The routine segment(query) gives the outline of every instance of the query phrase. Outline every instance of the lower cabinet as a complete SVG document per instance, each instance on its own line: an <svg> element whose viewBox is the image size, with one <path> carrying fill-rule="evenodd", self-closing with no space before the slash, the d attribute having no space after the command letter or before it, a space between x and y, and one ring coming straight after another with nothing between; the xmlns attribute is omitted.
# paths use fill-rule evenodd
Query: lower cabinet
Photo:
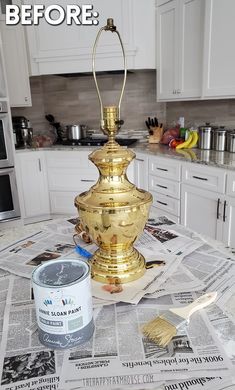
<svg viewBox="0 0 235 390"><path fill-rule="evenodd" d="M215 239L222 240L223 223L222 222L220 212L221 206L220 201L221 195L217 193L192 186L186 184L182 184L181 189L181 223L185 226L197 232L212 238Z"/></svg>
<svg viewBox="0 0 235 390"><path fill-rule="evenodd" d="M137 187L141 189L148 190L148 158L146 155L142 154L136 154L136 157L134 161L134 182Z"/></svg>
<svg viewBox="0 0 235 390"><path fill-rule="evenodd" d="M185 184L182 184L181 191L181 223L185 226L201 234L223 242L230 247L235 247L235 199L226 195L206 190Z"/></svg>
<svg viewBox="0 0 235 390"><path fill-rule="evenodd" d="M50 218L50 208L48 188L47 177L47 171L44 151L23 151L16 154L16 169L17 179L22 217L25 223L29 223Z"/></svg>

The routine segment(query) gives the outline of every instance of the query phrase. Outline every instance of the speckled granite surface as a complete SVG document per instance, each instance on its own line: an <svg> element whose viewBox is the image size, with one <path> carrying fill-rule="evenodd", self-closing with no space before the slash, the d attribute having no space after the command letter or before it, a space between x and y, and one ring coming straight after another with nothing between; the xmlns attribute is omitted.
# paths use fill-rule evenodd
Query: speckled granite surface
<svg viewBox="0 0 235 390"><path fill-rule="evenodd" d="M201 164L235 171L235 153L223 152L219 152L212 150L189 149L185 149L178 151L174 149L169 148L168 146L156 144L149 144L146 142L138 142L130 147L137 153L143 153L150 156L157 156L169 158ZM87 146L72 146L54 145L54 146L45 148L35 149L20 149L15 152L18 153L26 153L32 151L41 151L46 150L55 151L53 150L62 151L91 151L95 149L95 147Z"/></svg>

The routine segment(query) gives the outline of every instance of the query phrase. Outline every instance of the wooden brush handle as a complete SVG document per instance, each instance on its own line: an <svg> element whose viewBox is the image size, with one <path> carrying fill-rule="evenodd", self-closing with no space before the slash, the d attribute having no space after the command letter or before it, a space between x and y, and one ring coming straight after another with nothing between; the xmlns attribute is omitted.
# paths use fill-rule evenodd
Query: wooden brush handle
<svg viewBox="0 0 235 390"><path fill-rule="evenodd" d="M174 313L187 320L189 319L192 314L198 310L203 308L209 305L215 301L217 297L217 292L211 292L203 295L187 306L180 308L170 309L170 311Z"/></svg>

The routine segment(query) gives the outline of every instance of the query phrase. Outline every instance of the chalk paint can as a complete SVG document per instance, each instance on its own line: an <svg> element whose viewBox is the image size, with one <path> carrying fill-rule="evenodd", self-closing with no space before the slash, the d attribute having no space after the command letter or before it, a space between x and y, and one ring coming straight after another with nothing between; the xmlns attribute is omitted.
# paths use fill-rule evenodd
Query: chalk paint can
<svg viewBox="0 0 235 390"><path fill-rule="evenodd" d="M53 349L60 349L71 348L87 341L91 338L94 330L90 276L90 268L88 264L79 260L66 258L66 259L55 260L49 261L37 267L32 274L32 280L39 336L40 342L46 346Z"/></svg>

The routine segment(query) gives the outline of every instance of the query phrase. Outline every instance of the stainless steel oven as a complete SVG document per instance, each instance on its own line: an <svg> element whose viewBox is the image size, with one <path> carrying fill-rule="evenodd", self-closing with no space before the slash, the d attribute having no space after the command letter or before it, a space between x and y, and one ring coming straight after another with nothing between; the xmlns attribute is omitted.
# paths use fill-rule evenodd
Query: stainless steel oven
<svg viewBox="0 0 235 390"><path fill-rule="evenodd" d="M0 221L2 221L20 217L20 208L19 204L17 188L16 183L15 171L13 167L9 167L11 168L6 168L0 169Z"/></svg>
<svg viewBox="0 0 235 390"><path fill-rule="evenodd" d="M9 167L14 165L13 152L13 146L11 136L11 128L9 122L9 116L7 110L7 103L5 102L0 102L0 168L2 168Z"/></svg>

